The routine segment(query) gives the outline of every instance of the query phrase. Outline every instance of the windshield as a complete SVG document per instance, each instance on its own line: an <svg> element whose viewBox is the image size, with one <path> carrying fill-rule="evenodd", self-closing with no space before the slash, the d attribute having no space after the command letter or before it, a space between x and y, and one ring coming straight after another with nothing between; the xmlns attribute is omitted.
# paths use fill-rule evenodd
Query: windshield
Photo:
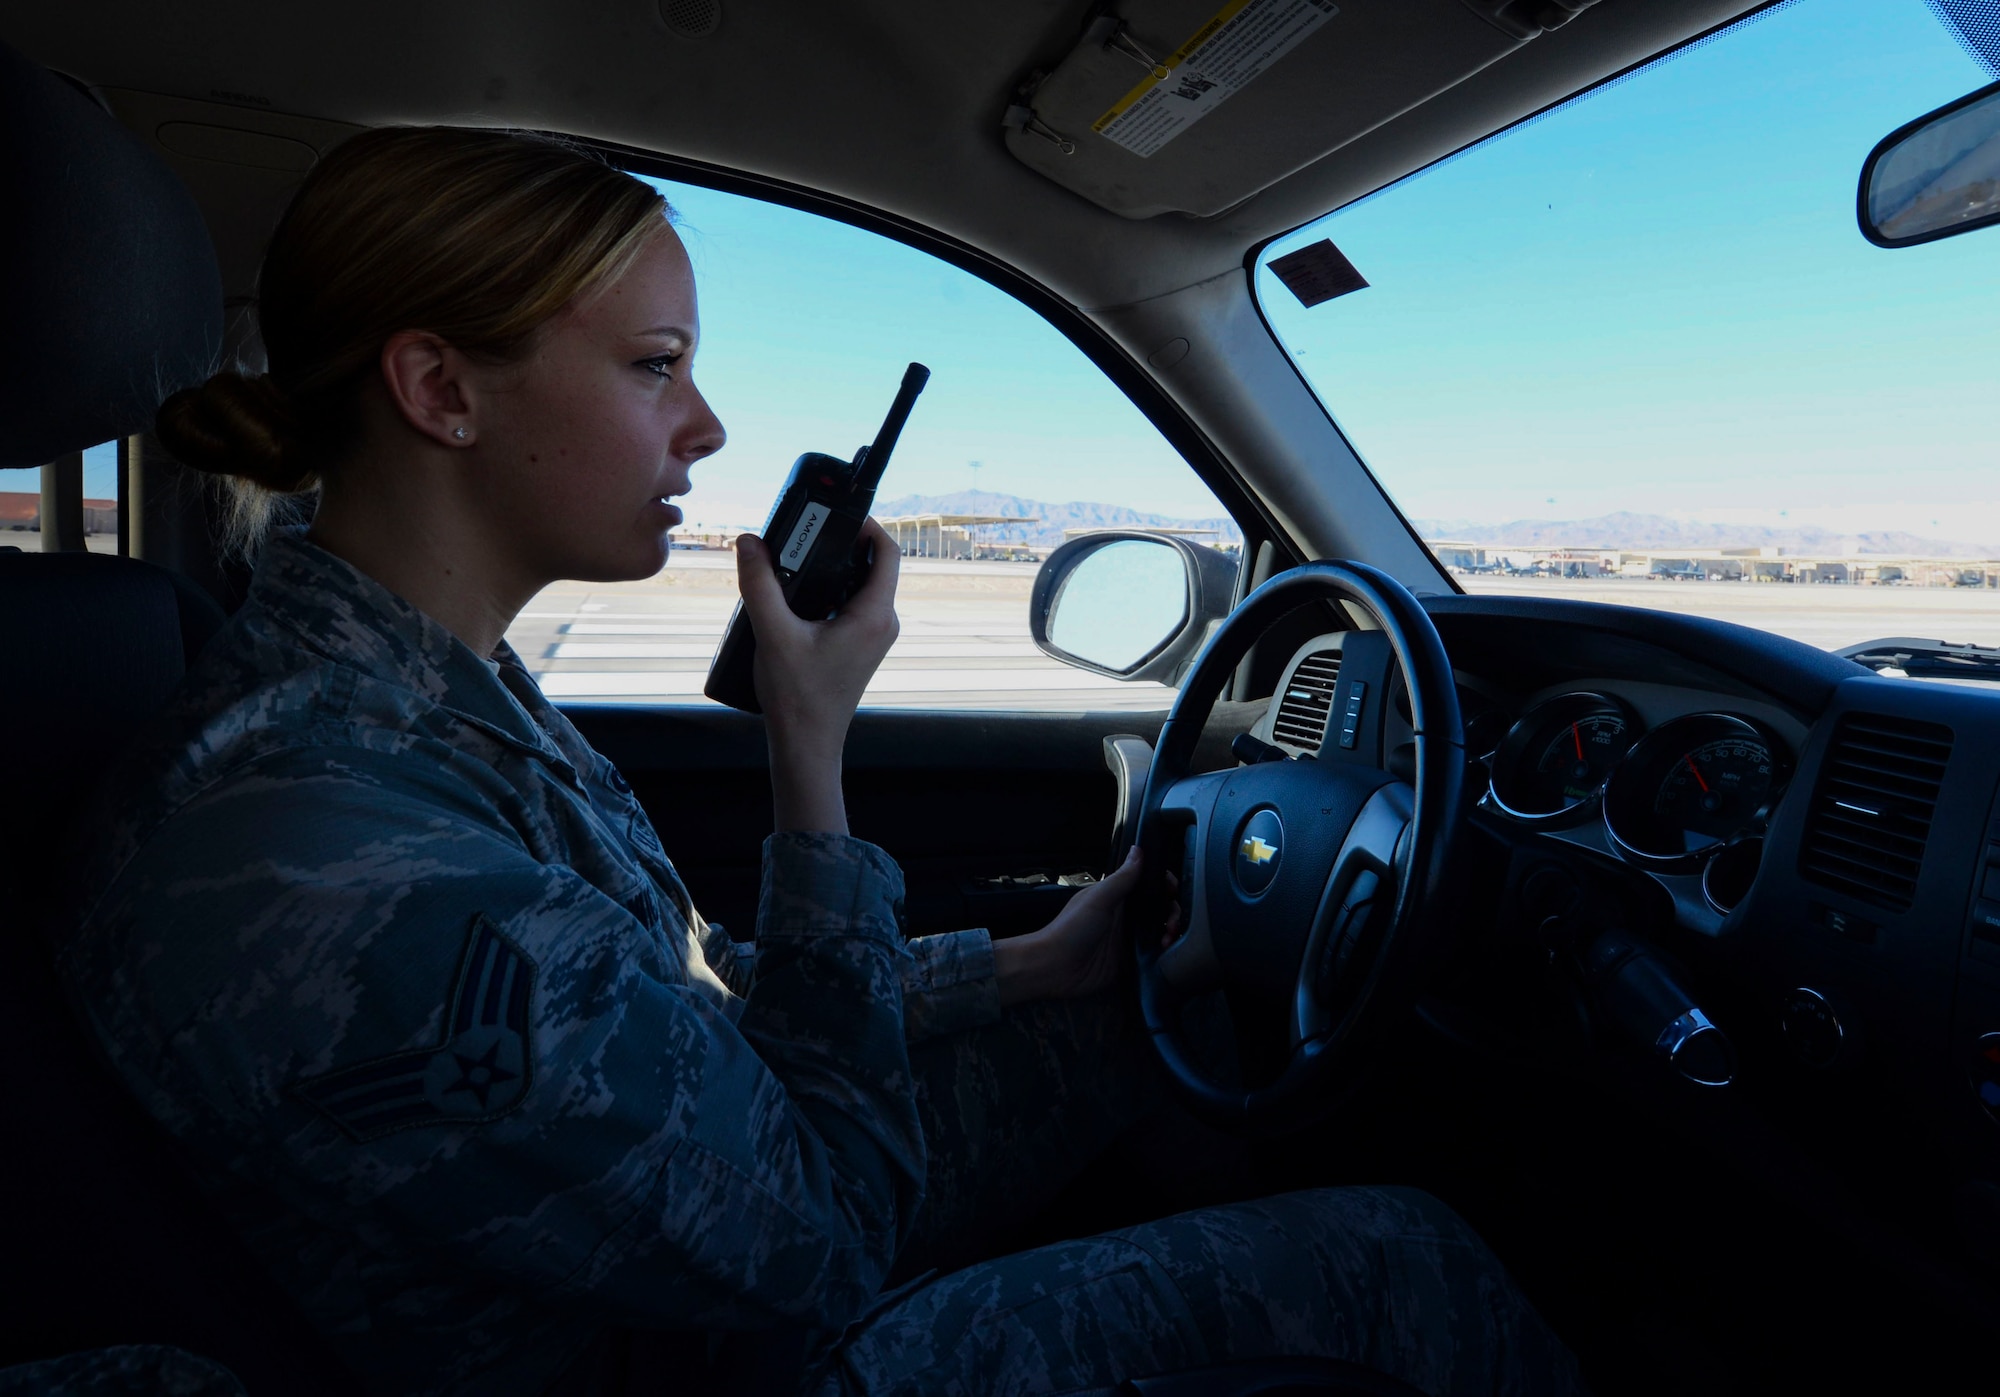
<svg viewBox="0 0 2000 1397"><path fill-rule="evenodd" d="M1467 590L1545 593L1711 614L1834 648L1890 634L2000 645L2000 229L1891 252L1869 245L1856 228L1855 187L1864 157L1883 134L1994 76L1922 0L1795 0L1546 114L1277 241L1258 262L1256 293L1275 334L1397 504ZM1307 308L1269 263L1328 239L1367 285Z"/></svg>

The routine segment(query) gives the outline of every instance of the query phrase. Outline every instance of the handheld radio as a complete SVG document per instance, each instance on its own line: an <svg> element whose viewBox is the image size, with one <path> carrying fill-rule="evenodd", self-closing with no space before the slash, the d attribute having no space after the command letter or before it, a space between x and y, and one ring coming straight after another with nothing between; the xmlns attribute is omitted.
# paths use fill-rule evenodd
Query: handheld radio
<svg viewBox="0 0 2000 1397"><path fill-rule="evenodd" d="M872 550L856 542L874 501L875 492L904 424L931 373L924 365L910 363L875 441L862 447L851 462L811 451L797 458L761 534L791 611L803 618L824 621L865 583L872 561ZM755 634L739 599L709 672L703 693L713 700L747 712L762 712L754 687Z"/></svg>

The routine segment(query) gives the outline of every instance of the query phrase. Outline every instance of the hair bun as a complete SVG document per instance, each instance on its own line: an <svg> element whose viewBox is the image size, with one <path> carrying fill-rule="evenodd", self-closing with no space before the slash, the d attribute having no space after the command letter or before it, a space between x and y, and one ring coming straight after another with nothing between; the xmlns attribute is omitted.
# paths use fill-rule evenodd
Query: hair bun
<svg viewBox="0 0 2000 1397"><path fill-rule="evenodd" d="M267 375L252 377L225 371L211 377L200 386L174 394L159 407L155 427L162 444L183 464L204 472L241 478L276 493L295 493L310 487L316 476L301 460L295 445L295 425L285 397Z"/></svg>

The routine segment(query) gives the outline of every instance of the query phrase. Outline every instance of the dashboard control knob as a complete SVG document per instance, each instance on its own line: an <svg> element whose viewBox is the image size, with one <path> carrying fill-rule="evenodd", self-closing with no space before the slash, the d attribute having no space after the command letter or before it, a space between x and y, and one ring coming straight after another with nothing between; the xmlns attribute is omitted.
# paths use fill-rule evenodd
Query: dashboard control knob
<svg viewBox="0 0 2000 1397"><path fill-rule="evenodd" d="M1848 1029L1828 996L1810 987L1798 987L1786 994L1781 1014L1781 1026L1786 1047L1795 1059L1805 1066L1823 1069L1834 1065L1851 1050Z"/></svg>
<svg viewBox="0 0 2000 1397"><path fill-rule="evenodd" d="M1652 1052L1690 1082L1709 1087L1727 1087L1736 1076L1736 1056L1728 1038L1702 1010L1665 959L1643 943L1619 930L1602 932L1583 954L1583 970L1604 1021L1632 1046Z"/></svg>
<svg viewBox="0 0 2000 1397"><path fill-rule="evenodd" d="M1666 1026L1656 1043L1656 1049L1682 1076L1699 1085L1727 1087L1734 1079L1736 1071L1735 1055L1727 1037L1713 1024L1699 1007L1691 1007Z"/></svg>

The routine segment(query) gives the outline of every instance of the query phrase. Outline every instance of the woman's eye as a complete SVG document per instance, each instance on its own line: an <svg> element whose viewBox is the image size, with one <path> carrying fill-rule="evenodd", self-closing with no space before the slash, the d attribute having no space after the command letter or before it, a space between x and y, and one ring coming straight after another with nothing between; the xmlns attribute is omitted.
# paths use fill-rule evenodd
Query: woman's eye
<svg viewBox="0 0 2000 1397"><path fill-rule="evenodd" d="M637 366L661 378L670 378L674 367L682 357L678 354L666 354L652 357L638 361Z"/></svg>

